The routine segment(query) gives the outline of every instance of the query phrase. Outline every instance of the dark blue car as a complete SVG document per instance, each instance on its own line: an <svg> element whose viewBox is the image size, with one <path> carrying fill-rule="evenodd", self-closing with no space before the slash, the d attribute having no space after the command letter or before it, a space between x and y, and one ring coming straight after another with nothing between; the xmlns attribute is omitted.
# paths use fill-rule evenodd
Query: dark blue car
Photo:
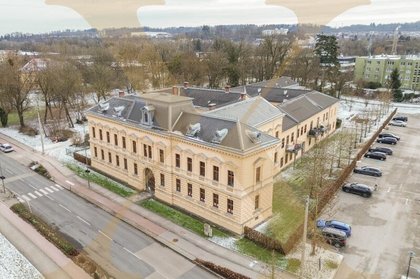
<svg viewBox="0 0 420 279"><path fill-rule="evenodd" d="M351 226L343 222L342 222L335 220L328 220L330 221L319 219L317 222L317 226L319 229L328 228L334 228L342 231L346 233L347 237L351 236Z"/></svg>

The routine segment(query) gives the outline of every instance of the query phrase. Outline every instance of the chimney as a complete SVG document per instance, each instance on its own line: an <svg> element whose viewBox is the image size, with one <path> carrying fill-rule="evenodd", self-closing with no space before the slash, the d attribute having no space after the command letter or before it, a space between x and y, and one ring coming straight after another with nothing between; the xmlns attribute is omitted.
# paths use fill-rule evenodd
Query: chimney
<svg viewBox="0 0 420 279"><path fill-rule="evenodd" d="M172 95L179 96L179 88L177 86L173 86L172 91Z"/></svg>
<svg viewBox="0 0 420 279"><path fill-rule="evenodd" d="M244 86L244 90L242 93L241 91L240 100L243 101L247 99L247 93L246 86Z"/></svg>
<svg viewBox="0 0 420 279"><path fill-rule="evenodd" d="M230 87L231 89L230 85L226 85L225 88L225 93L230 93Z"/></svg>
<svg viewBox="0 0 420 279"><path fill-rule="evenodd" d="M124 97L125 96L125 92L123 90L119 90L119 94L118 92L119 97Z"/></svg>
<svg viewBox="0 0 420 279"><path fill-rule="evenodd" d="M189 82L185 81L187 82L184 82L184 89L187 89L189 86Z"/></svg>
<svg viewBox="0 0 420 279"><path fill-rule="evenodd" d="M216 106L216 104L214 103L210 103L208 106L209 110L213 110Z"/></svg>

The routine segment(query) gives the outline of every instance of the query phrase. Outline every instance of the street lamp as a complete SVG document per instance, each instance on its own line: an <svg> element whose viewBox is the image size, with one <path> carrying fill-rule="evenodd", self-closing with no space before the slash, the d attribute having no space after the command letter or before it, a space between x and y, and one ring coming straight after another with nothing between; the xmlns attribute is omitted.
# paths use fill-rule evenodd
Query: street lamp
<svg viewBox="0 0 420 279"><path fill-rule="evenodd" d="M3 174L1 163L0 164L0 178L2 181L3 194L4 193L6 193L4 181L6 178Z"/></svg>
<svg viewBox="0 0 420 279"><path fill-rule="evenodd" d="M410 268L412 259L415 255L416 254L412 251L410 251L409 254L409 260L407 272L406 277L406 279L408 279Z"/></svg>

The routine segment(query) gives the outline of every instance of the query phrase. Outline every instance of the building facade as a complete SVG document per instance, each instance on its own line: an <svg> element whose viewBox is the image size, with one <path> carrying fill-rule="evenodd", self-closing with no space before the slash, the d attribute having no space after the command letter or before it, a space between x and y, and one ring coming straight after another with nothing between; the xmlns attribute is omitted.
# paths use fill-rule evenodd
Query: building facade
<svg viewBox="0 0 420 279"><path fill-rule="evenodd" d="M377 82L385 86L392 72L396 67L399 71L402 89L420 90L420 56L379 55L376 56L364 57L357 57L356 61L354 77L354 81L364 80L370 82Z"/></svg>

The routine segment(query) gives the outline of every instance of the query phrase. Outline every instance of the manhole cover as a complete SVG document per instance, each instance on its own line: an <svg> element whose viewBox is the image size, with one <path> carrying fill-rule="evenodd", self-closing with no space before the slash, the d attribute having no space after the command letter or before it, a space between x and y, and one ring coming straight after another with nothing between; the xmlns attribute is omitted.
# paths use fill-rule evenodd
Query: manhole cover
<svg viewBox="0 0 420 279"><path fill-rule="evenodd" d="M178 242L178 239L174 238L173 241L174 242Z"/></svg>

